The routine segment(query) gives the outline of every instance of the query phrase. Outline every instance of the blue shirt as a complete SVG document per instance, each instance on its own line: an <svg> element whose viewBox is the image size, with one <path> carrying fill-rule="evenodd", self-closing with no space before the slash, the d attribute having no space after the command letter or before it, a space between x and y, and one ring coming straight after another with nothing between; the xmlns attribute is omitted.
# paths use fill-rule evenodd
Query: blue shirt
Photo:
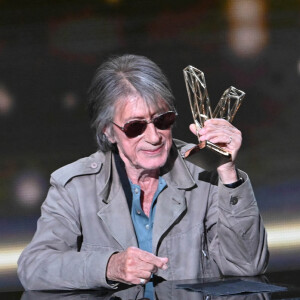
<svg viewBox="0 0 300 300"><path fill-rule="evenodd" d="M134 184L130 181L131 188L132 194L132 199L131 216L135 230L137 238L139 248L145 251L152 253L152 241L153 225L156 207L157 198L161 191L165 188L166 184L165 180L161 177L159 177L159 181L157 189L152 200L149 218L147 216L144 212L141 207L141 189L139 185Z"/></svg>
<svg viewBox="0 0 300 300"><path fill-rule="evenodd" d="M149 217L145 214L141 207L141 189L139 185L134 184L129 180L130 184L132 193L132 197L131 216L135 230L138 242L139 248L145 251L152 253L152 240L153 226L156 207L157 198L161 191L165 188L166 184L165 180L161 177L159 177L159 181L157 189L152 200ZM154 291L152 282L148 282L145 287L144 296L145 298L154 299Z"/></svg>

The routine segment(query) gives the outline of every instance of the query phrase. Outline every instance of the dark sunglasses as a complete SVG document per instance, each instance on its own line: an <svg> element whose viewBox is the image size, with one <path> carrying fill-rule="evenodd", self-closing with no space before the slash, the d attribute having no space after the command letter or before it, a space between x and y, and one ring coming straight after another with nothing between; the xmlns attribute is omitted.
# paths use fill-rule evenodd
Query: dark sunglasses
<svg viewBox="0 0 300 300"><path fill-rule="evenodd" d="M124 124L124 126L122 127L113 122L112 123L125 133L128 138L132 138L136 137L140 135L146 130L147 126L149 123L153 123L156 128L161 130L165 130L170 128L174 123L177 115L177 113L173 111L169 111L159 115L148 121L144 119L140 120L132 120Z"/></svg>

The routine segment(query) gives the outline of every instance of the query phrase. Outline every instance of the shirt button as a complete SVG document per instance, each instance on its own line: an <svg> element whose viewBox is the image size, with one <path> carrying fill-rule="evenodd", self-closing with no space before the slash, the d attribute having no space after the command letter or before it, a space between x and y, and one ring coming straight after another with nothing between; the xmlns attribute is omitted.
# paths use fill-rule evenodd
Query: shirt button
<svg viewBox="0 0 300 300"><path fill-rule="evenodd" d="M136 211L139 216L141 213L141 212L142 211L138 210Z"/></svg>
<svg viewBox="0 0 300 300"><path fill-rule="evenodd" d="M150 227L148 223L145 227L148 231Z"/></svg>
<svg viewBox="0 0 300 300"><path fill-rule="evenodd" d="M232 196L230 200L230 204L232 205L236 205L238 202L238 197L236 197Z"/></svg>
<svg viewBox="0 0 300 300"><path fill-rule="evenodd" d="M92 162L94 163L91 163L90 167L93 169L95 169L99 166L98 165L96 162Z"/></svg>
<svg viewBox="0 0 300 300"><path fill-rule="evenodd" d="M139 193L139 189L137 188L134 189L135 194L138 194Z"/></svg>

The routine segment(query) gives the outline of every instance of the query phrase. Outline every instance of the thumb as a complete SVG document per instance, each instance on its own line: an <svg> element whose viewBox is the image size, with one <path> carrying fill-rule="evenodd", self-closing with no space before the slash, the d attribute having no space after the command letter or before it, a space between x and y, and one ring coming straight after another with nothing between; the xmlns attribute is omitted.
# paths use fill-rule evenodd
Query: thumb
<svg viewBox="0 0 300 300"><path fill-rule="evenodd" d="M168 262L168 258L166 257L161 257L160 259L163 264L162 264L161 268L162 270L166 270L168 268L167 264Z"/></svg>

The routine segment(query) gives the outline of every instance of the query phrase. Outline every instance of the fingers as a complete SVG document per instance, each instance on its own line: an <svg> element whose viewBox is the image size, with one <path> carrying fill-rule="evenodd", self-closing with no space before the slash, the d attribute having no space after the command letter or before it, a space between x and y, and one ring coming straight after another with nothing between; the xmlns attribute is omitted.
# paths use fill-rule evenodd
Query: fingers
<svg viewBox="0 0 300 300"><path fill-rule="evenodd" d="M190 124L190 129L192 133L199 136L200 141L209 141L215 144L217 144L223 147L228 147L229 150L237 150L240 148L242 140L241 132L231 124L227 121L223 119L209 119L204 123L204 127L197 130L195 124Z"/></svg>
<svg viewBox="0 0 300 300"><path fill-rule="evenodd" d="M153 273L157 272L158 269L163 269L163 270L167 269L167 266L168 258L164 257L159 257L154 255L154 254L138 249L138 257L139 259L147 264L152 267L152 268L151 272Z"/></svg>
<svg viewBox="0 0 300 300"><path fill-rule="evenodd" d="M209 140L213 143L212 139L218 139L218 142L228 143L229 141L229 137L235 135L239 133L239 130L236 128L231 124L225 120L221 119L212 119L210 120L209 120L204 123L204 127L199 130L199 132L201 136L201 140Z"/></svg>
<svg viewBox="0 0 300 300"><path fill-rule="evenodd" d="M116 254L112 255L108 263L107 268L107 279L123 282L129 284L143 284L143 279L147 282L150 280L152 273L156 273L160 269L166 269L167 267L168 258L164 258L158 257L152 254L137 248L133 247L129 247L127 250Z"/></svg>
<svg viewBox="0 0 300 300"><path fill-rule="evenodd" d="M189 127L190 130L194 135L199 136L199 134L197 132L196 126L193 122L193 124L190 124Z"/></svg>

